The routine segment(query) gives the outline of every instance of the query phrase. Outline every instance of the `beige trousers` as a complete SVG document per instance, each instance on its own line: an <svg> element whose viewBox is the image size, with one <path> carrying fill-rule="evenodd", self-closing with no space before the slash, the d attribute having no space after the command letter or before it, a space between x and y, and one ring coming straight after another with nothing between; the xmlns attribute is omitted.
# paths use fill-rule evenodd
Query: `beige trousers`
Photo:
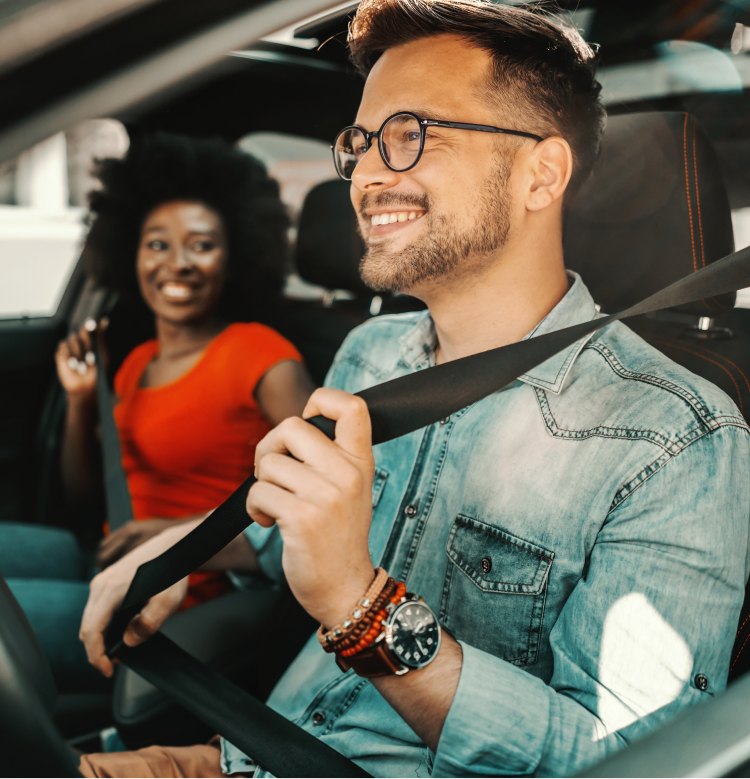
<svg viewBox="0 0 750 779"><path fill-rule="evenodd" d="M164 747L154 746L131 752L98 753L83 755L78 769L84 777L146 777L150 778L195 777L202 779L210 777L220 778L225 776L220 769L220 751L217 737L207 744L188 747Z"/></svg>

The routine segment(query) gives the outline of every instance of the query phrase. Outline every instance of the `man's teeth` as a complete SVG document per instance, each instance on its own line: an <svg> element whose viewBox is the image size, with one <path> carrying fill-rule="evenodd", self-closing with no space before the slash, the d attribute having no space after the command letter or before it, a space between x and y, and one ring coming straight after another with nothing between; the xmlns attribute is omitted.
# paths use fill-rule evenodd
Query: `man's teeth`
<svg viewBox="0 0 750 779"><path fill-rule="evenodd" d="M191 292L191 288L189 286L175 283L168 283L163 285L161 290L163 294L170 297L185 298L189 296Z"/></svg>
<svg viewBox="0 0 750 779"><path fill-rule="evenodd" d="M392 212L380 214L376 214L371 217L371 222L372 226L382 225L392 223L410 221L420 218L424 215L424 212L405 211L403 212Z"/></svg>

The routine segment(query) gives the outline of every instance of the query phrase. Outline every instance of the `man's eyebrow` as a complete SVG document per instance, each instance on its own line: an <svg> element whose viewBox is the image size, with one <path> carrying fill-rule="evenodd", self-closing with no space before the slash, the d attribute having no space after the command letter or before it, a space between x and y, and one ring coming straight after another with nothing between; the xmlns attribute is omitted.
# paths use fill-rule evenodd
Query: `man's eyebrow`
<svg viewBox="0 0 750 779"><path fill-rule="evenodd" d="M422 119L429 119L446 122L451 121L459 121L457 120L440 114L431 109L423 108L404 108L394 113L389 116L394 116L400 113L410 113L415 114ZM364 125L358 125L355 117L350 126L356 126L361 127Z"/></svg>

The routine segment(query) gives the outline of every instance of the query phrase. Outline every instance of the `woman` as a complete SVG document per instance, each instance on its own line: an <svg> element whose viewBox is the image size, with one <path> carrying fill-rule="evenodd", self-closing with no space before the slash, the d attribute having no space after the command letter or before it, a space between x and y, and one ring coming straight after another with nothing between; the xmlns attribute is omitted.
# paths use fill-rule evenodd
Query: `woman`
<svg viewBox="0 0 750 779"><path fill-rule="evenodd" d="M135 520L103 539L96 562L101 569L174 523L204 516L228 497L253 469L255 446L270 428L288 416L300 414L313 387L296 349L275 331L255 322L246 323L280 287L288 221L277 187L258 161L219 142L160 134L134 142L124 160L101 160L95 172L103 187L89 196L94 219L84 251L90 273L100 286L116 291L126 307L142 300L153 316L156 336L131 351L115 376L115 415ZM76 637L89 590L82 555L73 535L60 529L14 525L0 529L0 568L35 629L63 688L80 690L98 682ZM68 398L62 449L62 478L71 497L81 501L102 493L100 449L96 436L96 373L91 326L89 322L57 347L57 372ZM192 575L187 607L212 598L231 589L224 574L208 571Z"/></svg>

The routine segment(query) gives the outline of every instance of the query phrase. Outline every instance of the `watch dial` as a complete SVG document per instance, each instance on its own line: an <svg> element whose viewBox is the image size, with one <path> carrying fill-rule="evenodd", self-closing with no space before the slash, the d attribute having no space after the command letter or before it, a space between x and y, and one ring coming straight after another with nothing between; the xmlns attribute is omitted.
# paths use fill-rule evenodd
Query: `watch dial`
<svg viewBox="0 0 750 779"><path fill-rule="evenodd" d="M438 648L439 640L439 629L438 624L432 612L426 605L414 602L400 605L394 614L392 625L393 629L393 649L403 664L413 668L421 667L433 658Z"/></svg>

